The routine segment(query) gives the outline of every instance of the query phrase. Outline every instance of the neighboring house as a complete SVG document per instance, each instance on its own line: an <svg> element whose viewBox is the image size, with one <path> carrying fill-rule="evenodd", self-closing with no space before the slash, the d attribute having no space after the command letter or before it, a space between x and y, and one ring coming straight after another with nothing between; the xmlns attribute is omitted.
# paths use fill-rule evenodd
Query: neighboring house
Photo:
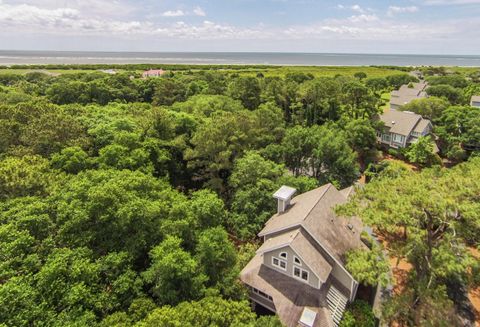
<svg viewBox="0 0 480 327"><path fill-rule="evenodd" d="M284 325L288 327L298 326L323 327L337 326L341 319L346 305L356 297L358 283L345 268L345 255L348 250L359 248L367 248L360 239L362 224L358 218L347 219L335 216L334 207L345 202L353 191L353 187L338 191L331 183L323 186L292 198L296 190L283 185L274 195L278 202L278 212L272 216L258 235L264 239L264 243L257 251L255 256L242 270L240 277L249 290L250 298L254 305L259 305L277 314Z"/></svg>
<svg viewBox="0 0 480 327"><path fill-rule="evenodd" d="M159 70L152 70L144 71L142 75L143 78L155 77L159 77L165 74L167 72L161 69Z"/></svg>
<svg viewBox="0 0 480 327"><path fill-rule="evenodd" d="M380 120L384 123L385 127L383 133L377 131L377 138L378 142L382 143L394 148L404 148L417 141L419 137L429 135L433 128L430 120L422 118L422 116L408 111L399 111L392 109L380 115Z"/></svg>
<svg viewBox="0 0 480 327"><path fill-rule="evenodd" d="M480 107L480 96L472 96L471 99L470 105L473 107Z"/></svg>
<svg viewBox="0 0 480 327"><path fill-rule="evenodd" d="M113 75L117 74L117 72L113 69L102 69L98 71L108 74Z"/></svg>
<svg viewBox="0 0 480 327"><path fill-rule="evenodd" d="M427 97L425 90L427 86L427 82L423 82L419 83L411 83L412 88L407 85L402 85L399 90L392 91L390 101L390 109L398 109L402 106L407 104L413 100Z"/></svg>

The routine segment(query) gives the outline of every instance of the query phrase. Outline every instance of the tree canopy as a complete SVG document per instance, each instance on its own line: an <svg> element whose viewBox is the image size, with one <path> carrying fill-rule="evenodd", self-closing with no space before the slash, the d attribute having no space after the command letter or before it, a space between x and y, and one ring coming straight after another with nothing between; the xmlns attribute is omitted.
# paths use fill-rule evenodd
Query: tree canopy
<svg viewBox="0 0 480 327"><path fill-rule="evenodd" d="M457 280L467 282L472 278L470 273L478 264L467 250L466 245L479 245L480 214L478 196L480 192L480 184L477 177L480 173L480 161L476 157L467 162L448 170L438 168L426 169L418 173L404 173L395 178L377 178L363 189L359 190L353 201L340 209L340 213L349 214L358 214L366 223L375 227L390 240L392 247L398 248L398 255L405 258L413 267L409 274L410 298L398 297L393 299L410 301L402 311L405 315L401 317L393 311L390 318L410 321L418 325L422 319L436 319L437 309L446 314L452 304L445 294L440 291L445 285L447 280ZM444 305L432 311L427 310L427 306L434 305L440 298Z"/></svg>
<svg viewBox="0 0 480 327"><path fill-rule="evenodd" d="M281 326L276 317L256 317L247 303L247 291L236 277L258 248L257 234L277 209L272 194L283 185L293 186L299 194L330 182L340 189L353 185L365 174L368 183L348 209L363 218L365 223L394 238L401 255L415 267L405 293L387 306L391 319L426 321L435 313L448 314L452 308L445 279L469 286L479 282L477 268L465 248L478 246L478 153L480 149L480 110L466 105L472 95L480 94L479 80L477 74L455 73L436 67L419 68L430 82L430 98L411 102L402 108L432 119L435 138L423 138L399 154L416 165L417 173L398 161L378 161L385 155L377 145L378 119L385 93L419 80L408 74L410 67L292 67L217 65L213 66L153 65L116 65L117 74L102 73L109 65L15 66L0 73L0 324L11 326ZM365 285L385 280L385 267L377 247L369 251L353 251L344 258L352 274ZM142 78L141 69L162 68L169 71L159 78ZM350 321L371 323L365 309L364 321L357 313L364 311L352 306ZM406 303L420 313L394 316ZM434 140L438 145L443 162L432 152ZM445 162L455 168L426 168ZM47 74L47 70L58 69L60 74Z"/></svg>

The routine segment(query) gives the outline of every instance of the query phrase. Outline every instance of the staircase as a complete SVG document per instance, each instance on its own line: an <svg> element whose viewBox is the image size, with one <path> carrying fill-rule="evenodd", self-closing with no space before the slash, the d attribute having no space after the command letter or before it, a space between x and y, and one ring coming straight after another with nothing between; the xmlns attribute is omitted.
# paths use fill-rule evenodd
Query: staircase
<svg viewBox="0 0 480 327"><path fill-rule="evenodd" d="M345 296L337 289L333 286L331 286L327 294L327 298L328 308L331 314L334 325L336 327L338 326L341 320L348 301L348 298Z"/></svg>

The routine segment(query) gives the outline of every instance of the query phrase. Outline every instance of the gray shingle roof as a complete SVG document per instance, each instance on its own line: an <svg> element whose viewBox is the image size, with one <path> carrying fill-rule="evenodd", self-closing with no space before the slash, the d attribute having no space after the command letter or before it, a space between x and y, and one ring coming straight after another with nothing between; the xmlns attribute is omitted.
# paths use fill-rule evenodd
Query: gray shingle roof
<svg viewBox="0 0 480 327"><path fill-rule="evenodd" d="M310 268L321 281L322 283L326 282L332 270L332 266L326 259L314 246L301 231L290 245L293 250L300 256L307 266L311 267Z"/></svg>
<svg viewBox="0 0 480 327"><path fill-rule="evenodd" d="M348 196L344 195L351 192L339 192L331 183L305 193L293 198L291 207L285 212L281 214L275 214L266 224L258 236L262 236L278 233L284 230L301 226L305 229L333 256L341 262L346 251L363 245L360 239L360 235L362 228L361 223L357 218L346 219L341 217L337 217L334 211L334 206L346 203ZM349 225L353 225L353 229L349 229Z"/></svg>
<svg viewBox="0 0 480 327"><path fill-rule="evenodd" d="M397 92L398 94L405 95L417 95L417 96L423 91L424 91L427 85L426 83L412 83L413 87L409 87L409 85L402 85ZM392 93L395 92L394 90Z"/></svg>
<svg viewBox="0 0 480 327"><path fill-rule="evenodd" d="M471 102L480 102L480 95L475 95L471 97Z"/></svg>
<svg viewBox="0 0 480 327"><path fill-rule="evenodd" d="M427 85L426 83L413 83L413 88L408 87L408 85L402 85L399 90L392 91L391 94L390 104L401 106L407 104L413 100L426 97L425 89Z"/></svg>
<svg viewBox="0 0 480 327"><path fill-rule="evenodd" d="M266 240L260 247L257 251L257 253L263 253L268 252L274 249L289 245L298 234L300 231L300 227L297 228L286 232L281 234L276 235L275 237L271 237Z"/></svg>
<svg viewBox="0 0 480 327"><path fill-rule="evenodd" d="M360 238L360 234L363 228L361 221L355 217L348 219L342 217L338 217L334 212L335 206L346 203L347 199L332 185L322 198L312 210L305 222L303 226L333 257L344 264L344 256L347 251L356 248L365 247Z"/></svg>
<svg viewBox="0 0 480 327"><path fill-rule="evenodd" d="M299 225L307 216L312 209L332 184L328 184L311 191L298 195L292 199L290 207L284 213L273 215L267 222L265 226L258 235L261 237L270 233L283 230L288 227Z"/></svg>
<svg viewBox="0 0 480 327"><path fill-rule="evenodd" d="M409 136L419 122L422 118L420 115L408 112L399 111L392 109L380 115L381 122L384 122L385 126L389 128L391 133L395 133L400 135Z"/></svg>
<svg viewBox="0 0 480 327"><path fill-rule="evenodd" d="M300 282L293 278L276 271L262 264L263 260L263 255L256 255L247 265L242 271L240 277L243 282L271 296L272 296L275 309L282 323L286 326L298 326L298 322L305 306L317 312L314 327L329 327L334 326L333 321L327 307L326 295L331 282L330 278L328 283L323 285L320 290L314 288L305 283Z"/></svg>
<svg viewBox="0 0 480 327"><path fill-rule="evenodd" d="M425 130L430 123L430 121L422 118L419 123L418 123L414 129L414 132L421 133Z"/></svg>

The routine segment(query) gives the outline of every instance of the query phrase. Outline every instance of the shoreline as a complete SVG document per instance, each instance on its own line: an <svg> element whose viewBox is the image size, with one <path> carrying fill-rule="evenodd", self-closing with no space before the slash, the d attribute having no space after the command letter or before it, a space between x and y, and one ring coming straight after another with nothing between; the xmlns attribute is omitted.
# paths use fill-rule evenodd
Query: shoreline
<svg viewBox="0 0 480 327"><path fill-rule="evenodd" d="M480 55L434 55L418 54L414 55L404 54L366 54L344 53L302 53L258 52L113 52L61 51L34 51L0 50L0 65L9 67L17 65L137 65L202 65L217 66L221 65L240 66L247 66L326 67L358 67L381 66L410 67L434 66L453 67L480 67Z"/></svg>
<svg viewBox="0 0 480 327"><path fill-rule="evenodd" d="M480 69L480 65L414 65L400 65L372 64L368 65L364 64L293 64L287 63L283 64L271 63L211 63L163 61L159 62L140 61L136 62L98 62L94 61L90 62L47 62L36 62L28 63L22 62L10 63L12 62L4 63L0 61L0 71L7 69L25 69L23 66L32 68L33 69L47 69L52 70L63 69L75 66L104 65L111 65L112 67L129 65L133 66L138 65L164 65L187 66L196 66L203 67L207 66L218 67L224 66L239 67L259 68L278 67L319 68L325 67L338 68L344 67L346 68L365 67L376 68L391 67L408 68L434 67L457 68L464 68L469 69L476 68ZM51 68L52 64L54 66L62 66L62 68ZM16 66L21 66L23 67L14 67Z"/></svg>

